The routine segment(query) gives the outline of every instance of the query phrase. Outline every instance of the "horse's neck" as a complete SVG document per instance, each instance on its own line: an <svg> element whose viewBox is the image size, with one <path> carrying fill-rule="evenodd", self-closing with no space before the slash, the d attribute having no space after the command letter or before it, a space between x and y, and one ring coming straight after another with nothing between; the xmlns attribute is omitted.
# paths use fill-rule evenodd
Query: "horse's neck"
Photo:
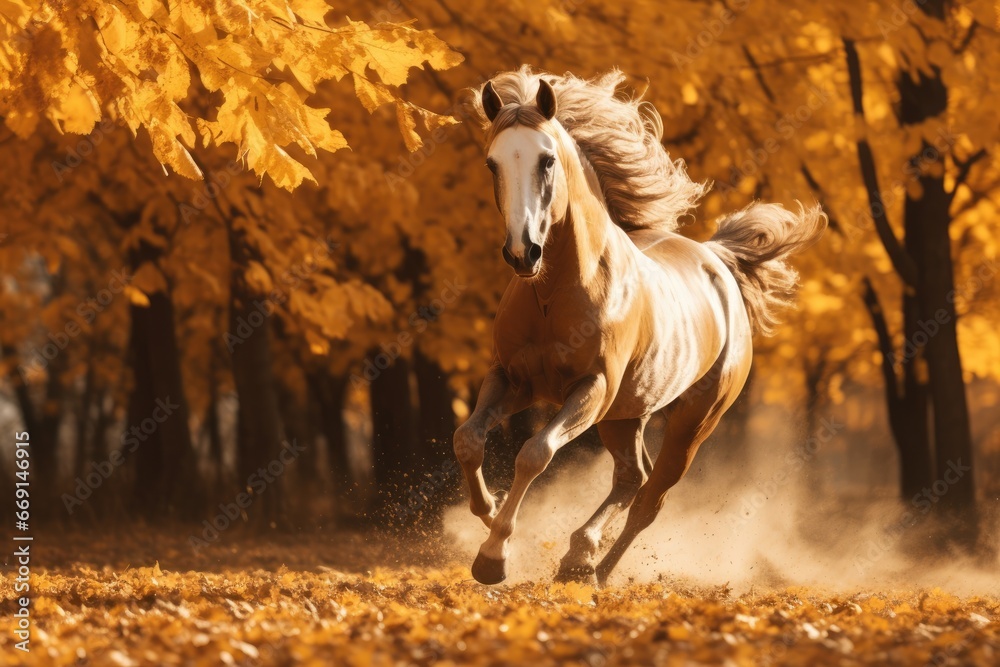
<svg viewBox="0 0 1000 667"><path fill-rule="evenodd" d="M573 284L587 288L595 281L609 252L613 251L616 239L614 226L605 206L596 175L578 152L575 142L564 132L559 150L567 181L568 203L566 217L553 226L548 249L548 269L537 287L539 295L560 285Z"/></svg>

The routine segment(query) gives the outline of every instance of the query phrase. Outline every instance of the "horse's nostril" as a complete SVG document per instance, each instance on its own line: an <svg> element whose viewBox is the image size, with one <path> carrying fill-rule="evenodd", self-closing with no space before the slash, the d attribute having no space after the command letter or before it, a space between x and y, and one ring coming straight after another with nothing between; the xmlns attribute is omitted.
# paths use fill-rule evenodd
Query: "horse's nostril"
<svg viewBox="0 0 1000 667"><path fill-rule="evenodd" d="M542 253L542 246L532 243L530 243L527 252L527 258L530 265L534 265L541 259Z"/></svg>
<svg viewBox="0 0 1000 667"><path fill-rule="evenodd" d="M511 266L516 268L516 261L514 257L510 252L505 245L502 249L502 256L506 263L507 263Z"/></svg>

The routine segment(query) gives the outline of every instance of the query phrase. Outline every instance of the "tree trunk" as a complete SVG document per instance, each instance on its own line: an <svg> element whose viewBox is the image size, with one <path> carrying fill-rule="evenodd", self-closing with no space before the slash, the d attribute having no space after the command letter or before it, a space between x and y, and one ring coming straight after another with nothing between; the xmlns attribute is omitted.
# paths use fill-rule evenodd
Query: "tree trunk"
<svg viewBox="0 0 1000 667"><path fill-rule="evenodd" d="M60 378L65 361L61 354L51 360L47 369L49 375L39 409L32 400L30 390L19 375L13 378L15 392L21 411L25 430L29 433L31 458L30 482L32 486L32 510L35 518L48 519L62 506L57 491L59 482L58 471L58 454L61 411L60 407L63 390Z"/></svg>
<svg viewBox="0 0 1000 667"><path fill-rule="evenodd" d="M338 501L338 505L347 504L356 484L353 477L350 459L348 455L344 409L347 392L347 382L345 377L333 377L322 371L314 371L308 375L310 390L319 407L321 425L329 454L328 463L333 484L333 491Z"/></svg>
<svg viewBox="0 0 1000 667"><path fill-rule="evenodd" d="M437 517L444 506L460 497L462 474L453 453L452 438L456 426L453 402L455 395L449 386L446 374L437 363L417 351L414 357L414 366L418 390L420 435L418 461L419 476L413 482L418 485L422 506L422 517L427 518Z"/></svg>
<svg viewBox="0 0 1000 667"><path fill-rule="evenodd" d="M878 296L869 280L864 278L864 302L871 318L877 337L882 358L882 370L885 389L889 425L898 451L901 499L909 504L924 487L933 482L933 468L927 423L927 401L925 384L918 379L917 360L911 355L902 355L903 381L901 386L893 363L897 356ZM914 300L908 296L904 301L904 314L911 312L906 306ZM904 331L910 331L908 315Z"/></svg>
<svg viewBox="0 0 1000 667"><path fill-rule="evenodd" d="M215 385L213 374L210 402L206 412L206 426L209 442L209 456L214 473L213 485L215 489L228 488L228 476L225 467L223 438L221 420L219 413L218 389Z"/></svg>
<svg viewBox="0 0 1000 667"><path fill-rule="evenodd" d="M295 483L298 494L303 497L294 500L307 500L313 493L322 493L324 483L322 471L319 467L319 453L316 445L318 430L310 418L308 393L301 399L293 387L281 380L277 380L275 386L278 404L285 435L287 439L306 445L308 450L295 472ZM285 356L282 361L287 362L291 361L290 356Z"/></svg>
<svg viewBox="0 0 1000 667"><path fill-rule="evenodd" d="M928 431L928 414L933 432L933 456L923 447L917 460L907 461L901 439L901 457L910 467L904 471L904 496L916 507L921 498L937 511L935 515L945 534L936 544L952 543L970 552L978 547L978 529L972 437L957 334L954 281L949 229L951 194L944 188L945 154L953 148L947 136L944 147L933 145L924 137L920 151L910 159L905 171L920 187L919 199L908 186L904 206L906 246L903 252L886 221L874 173L874 164L866 142L858 141L863 176L871 198L874 223L893 265L904 282L904 347L903 352L905 399L909 402L905 413L893 419L894 431L909 429L915 441ZM914 78L906 68L898 73L901 125L921 127L929 120L946 116L948 104L948 91L939 68L932 64ZM859 62L853 41L844 40L855 113L864 121ZM924 15L942 24L946 19L946 0L927 0L917 5ZM976 158L974 153L960 169L955 188ZM885 355L887 348L880 333L880 344ZM930 482L924 486L916 481L921 477Z"/></svg>
<svg viewBox="0 0 1000 667"><path fill-rule="evenodd" d="M133 447L136 473L133 494L137 510L149 519L162 519L169 515L187 519L196 519L204 506L203 488L198 473L189 425L189 413L184 394L179 352L175 336L173 307L169 295L159 292L148 296L149 306L131 305L131 352L134 376L134 385L129 405L124 446L126 458ZM134 262L133 271L142 263Z"/></svg>
<svg viewBox="0 0 1000 667"><path fill-rule="evenodd" d="M948 515L944 521L955 526L952 536L956 542L970 548L978 542L978 523L974 477L972 440L965 387L957 337L957 315L953 301L954 284L948 227L950 221L942 177L921 178L925 196L919 201L907 201L908 214L916 217L921 228L921 251L918 257L921 278L919 291L922 319L920 326L926 335L927 370L933 407L934 457L936 473L935 485L942 479L950 485L939 501L940 509ZM960 473L956 482L951 482Z"/></svg>
<svg viewBox="0 0 1000 667"><path fill-rule="evenodd" d="M919 330L920 306L916 291L904 286L902 302L904 341L901 357L902 379L902 391L896 416L900 424L901 439L898 443L900 454L901 495L905 502L912 503L915 496L934 482L933 448L930 431L931 408L926 368L925 347L915 335ZM905 232L904 244L909 255L915 258L918 232L915 228L915 219L906 214L904 218Z"/></svg>
<svg viewBox="0 0 1000 667"><path fill-rule="evenodd" d="M29 432L31 462L30 473L32 518L44 520L63 511L58 465L59 435L63 405L66 401L67 388L63 386L63 373L66 369L68 352L64 350L57 352L44 366L46 377L44 386L36 387L34 393L27 383L27 370L44 360L38 350L34 352L35 360L22 366L18 362L18 341L0 341L0 349L11 368L19 368L9 376L21 413L25 431ZM54 297L65 292L63 273L52 275L51 288ZM10 493L5 498L13 498L13 487L8 487ZM8 504L9 509L13 512L13 504ZM50 341L46 338L42 347ZM0 466L0 476L4 473ZM14 474L16 467L9 472Z"/></svg>
<svg viewBox="0 0 1000 667"><path fill-rule="evenodd" d="M453 459L451 439L456 427L453 407L454 393L448 385L448 378L438 364L418 351L414 357L414 369L416 376L418 389L420 436L418 464L424 471L437 471L446 463Z"/></svg>
<svg viewBox="0 0 1000 667"><path fill-rule="evenodd" d="M909 166L918 177L922 197L914 199L908 190L904 208L908 235L914 235L910 244L918 270L917 303L921 319L909 340L914 344L925 341L927 368L933 412L935 480L930 490L936 498L943 525L950 525L949 540L971 551L978 543L978 522L974 478L973 449L965 387L957 337L957 315L954 303L954 272L951 255L949 197L944 184L944 151L924 140L920 152L911 159ZM920 73L915 80L907 73L901 73L898 85L901 97L901 122L905 125L914 125L944 114L947 108L947 89L937 68L933 66L930 74ZM943 17L943 2L930 1L923 11L939 18Z"/></svg>
<svg viewBox="0 0 1000 667"><path fill-rule="evenodd" d="M886 395L888 416L900 462L900 493L903 501L909 503L932 477L931 449L927 426L928 410L926 394L920 374L922 350L904 348L901 358L903 382L901 387L895 367L896 354L876 292L866 277L864 300L878 337L883 360L882 369ZM863 135L856 142L861 174L868 195L870 211L876 232L903 284L904 337L907 341L916 323L917 266L913 256L913 239L907 228L905 244L899 242L888 220L886 207L879 187L874 157L867 139ZM856 116L864 123L863 85L860 60L854 41L845 38L844 45L853 106Z"/></svg>
<svg viewBox="0 0 1000 667"><path fill-rule="evenodd" d="M285 465L276 476L268 468L277 458L283 446L280 414L272 370L270 314L275 306L249 288L244 278L244 270L253 256L242 232L233 228L230 220L229 237L231 258L230 313L229 331L225 338L231 355L233 378L239 402L237 425L237 493L248 492L253 502L245 509L251 523L257 528L281 522L283 477ZM279 470L276 463L272 470Z"/></svg>
<svg viewBox="0 0 1000 667"><path fill-rule="evenodd" d="M377 488L376 513L389 508L407 491L416 465L418 423L411 388L410 362L400 357L373 380L370 387L374 472L374 478Z"/></svg>
<svg viewBox="0 0 1000 667"><path fill-rule="evenodd" d="M91 432L91 441L89 449L95 457L102 458L106 458L109 453L107 445L107 431L112 422L112 417L113 405L111 410L106 409L106 405L109 398L109 394L106 390L100 389L95 398L95 408L97 415L95 424ZM118 446L113 447L117 450Z"/></svg>
<svg viewBox="0 0 1000 667"><path fill-rule="evenodd" d="M84 474L87 465L97 457L92 448L94 442L91 434L95 426L91 417L95 398L94 375L93 365L89 363L85 379L83 395L79 397L76 413L75 436L74 477Z"/></svg>

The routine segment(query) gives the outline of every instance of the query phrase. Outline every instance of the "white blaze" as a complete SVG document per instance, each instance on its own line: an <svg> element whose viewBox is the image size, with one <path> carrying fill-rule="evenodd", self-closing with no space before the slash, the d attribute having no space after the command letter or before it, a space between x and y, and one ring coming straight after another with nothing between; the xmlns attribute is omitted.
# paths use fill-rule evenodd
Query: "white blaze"
<svg viewBox="0 0 1000 667"><path fill-rule="evenodd" d="M540 226L547 212L543 210L542 191L539 181L539 164L543 156L556 154L556 142L552 137L541 131L523 126L515 126L500 133L491 146L489 156L496 164L500 205L511 240L509 251L518 258L525 254L525 228L529 241L541 244Z"/></svg>

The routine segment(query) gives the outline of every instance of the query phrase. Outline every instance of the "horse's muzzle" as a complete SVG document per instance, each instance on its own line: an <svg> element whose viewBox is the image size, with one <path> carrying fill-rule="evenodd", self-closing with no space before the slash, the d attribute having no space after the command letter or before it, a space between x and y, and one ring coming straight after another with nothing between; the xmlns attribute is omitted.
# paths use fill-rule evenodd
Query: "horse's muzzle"
<svg viewBox="0 0 1000 667"><path fill-rule="evenodd" d="M517 275L521 277L532 277L537 274L541 263L542 255L542 246L534 243L529 243L525 249L524 255L519 257L514 255L505 244L502 250L502 255L504 259L514 270Z"/></svg>

